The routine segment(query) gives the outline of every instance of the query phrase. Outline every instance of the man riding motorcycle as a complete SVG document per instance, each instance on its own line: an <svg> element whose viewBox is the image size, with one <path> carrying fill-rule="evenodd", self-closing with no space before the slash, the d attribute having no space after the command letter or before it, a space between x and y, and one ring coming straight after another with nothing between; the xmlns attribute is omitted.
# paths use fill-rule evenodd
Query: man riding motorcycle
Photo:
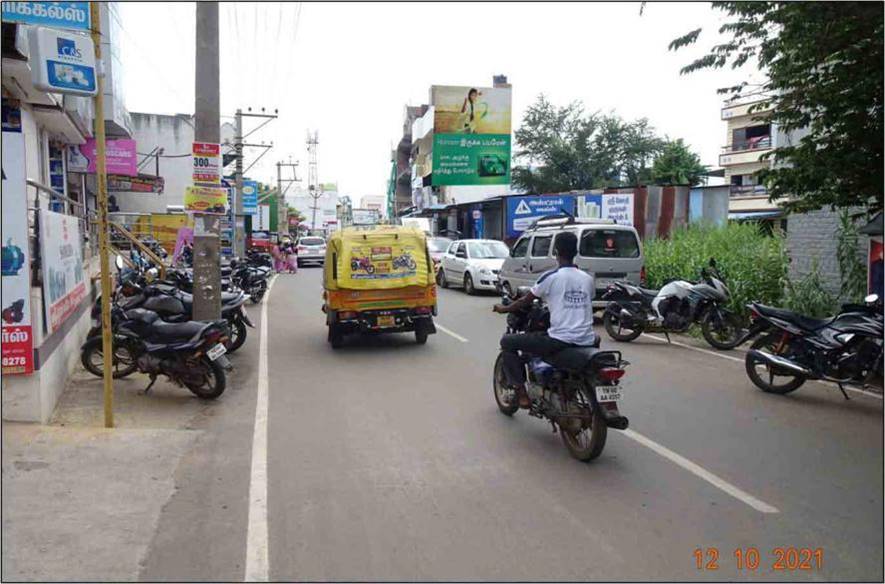
<svg viewBox="0 0 885 584"><path fill-rule="evenodd" d="M492 309L497 313L507 313L523 310L539 297L550 307L550 326L546 333L506 334L501 338L501 343L504 373L508 384L515 389L519 397L519 406L525 409L530 407L530 400L526 390L525 368L519 356L519 350L544 359L565 349L578 346L585 347L594 345L596 340L592 327L593 322L592 301L595 290L594 277L574 265L578 245L577 236L570 232L561 232L555 239L555 252L559 267L542 275L528 293L509 305L496 304Z"/></svg>

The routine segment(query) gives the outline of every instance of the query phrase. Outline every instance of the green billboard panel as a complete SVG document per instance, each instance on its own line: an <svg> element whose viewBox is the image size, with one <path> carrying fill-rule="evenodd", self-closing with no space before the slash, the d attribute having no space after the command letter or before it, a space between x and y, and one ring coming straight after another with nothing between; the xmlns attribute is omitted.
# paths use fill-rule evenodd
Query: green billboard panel
<svg viewBox="0 0 885 584"><path fill-rule="evenodd" d="M433 139L432 182L433 186L452 185L502 185L510 183L510 168L511 136L507 134L435 134Z"/></svg>

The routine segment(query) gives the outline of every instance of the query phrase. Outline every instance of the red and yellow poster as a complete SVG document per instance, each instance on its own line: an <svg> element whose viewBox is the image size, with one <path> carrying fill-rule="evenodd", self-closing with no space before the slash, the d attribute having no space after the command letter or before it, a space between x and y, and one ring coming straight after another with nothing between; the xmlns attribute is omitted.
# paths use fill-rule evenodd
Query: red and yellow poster
<svg viewBox="0 0 885 584"><path fill-rule="evenodd" d="M185 211L189 212L207 214L217 214L222 215L227 212L228 193L227 189L219 187L208 187L193 186L187 187L184 200Z"/></svg>

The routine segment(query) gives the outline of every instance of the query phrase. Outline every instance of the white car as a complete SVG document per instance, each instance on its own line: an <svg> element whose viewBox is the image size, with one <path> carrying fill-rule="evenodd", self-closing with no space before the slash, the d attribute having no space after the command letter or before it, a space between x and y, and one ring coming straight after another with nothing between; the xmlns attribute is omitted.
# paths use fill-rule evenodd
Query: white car
<svg viewBox="0 0 885 584"><path fill-rule="evenodd" d="M297 263L300 268L304 264L312 263L322 265L323 266L326 252L326 242L322 237L316 236L304 236L299 239L296 245L297 253Z"/></svg>
<svg viewBox="0 0 885 584"><path fill-rule="evenodd" d="M479 290L497 291L498 274L505 260L509 255L509 248L503 241L483 239L467 239L455 241L451 243L442 258L437 275L437 282L443 289L451 285L462 286L467 294L473 294Z"/></svg>

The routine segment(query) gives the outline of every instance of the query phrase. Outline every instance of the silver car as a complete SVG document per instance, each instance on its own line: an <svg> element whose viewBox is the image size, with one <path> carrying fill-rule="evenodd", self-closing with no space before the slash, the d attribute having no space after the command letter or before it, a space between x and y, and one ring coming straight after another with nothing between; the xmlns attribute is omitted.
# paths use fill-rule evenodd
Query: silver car
<svg viewBox="0 0 885 584"><path fill-rule="evenodd" d="M467 294L474 294L477 290L497 291L498 274L509 253L508 247L502 241L483 239L467 239L452 242L441 260L437 275L437 282L441 287L445 288L451 285L462 286Z"/></svg>
<svg viewBox="0 0 885 584"><path fill-rule="evenodd" d="M600 299L611 281L625 280L640 286L644 277L644 256L638 234L632 226L616 224L607 220L579 219L550 219L540 221L532 228L523 233L511 250L510 257L504 262L499 277L504 292L516 291L521 286L532 286L541 274L556 267L558 262L553 254L557 234L567 231L573 232L578 238L578 255L574 261L580 268L594 275L596 292L593 304L594 308L603 308L606 302Z"/></svg>
<svg viewBox="0 0 885 584"><path fill-rule="evenodd" d="M323 265L326 252L326 242L322 237L316 236L303 236L296 242L297 256L297 262L299 267L305 264L316 264Z"/></svg>

